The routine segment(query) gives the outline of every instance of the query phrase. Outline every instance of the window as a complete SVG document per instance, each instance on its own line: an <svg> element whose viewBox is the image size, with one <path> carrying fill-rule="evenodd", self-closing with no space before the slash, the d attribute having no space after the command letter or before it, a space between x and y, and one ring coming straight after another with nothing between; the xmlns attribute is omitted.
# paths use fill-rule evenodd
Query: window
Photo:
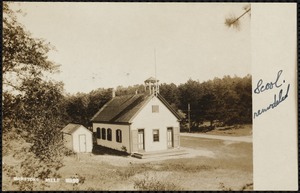
<svg viewBox="0 0 300 193"><path fill-rule="evenodd" d="M112 141L112 131L109 127L107 130L107 140Z"/></svg>
<svg viewBox="0 0 300 193"><path fill-rule="evenodd" d="M120 143L122 143L122 131L119 129L117 129L116 132L116 141Z"/></svg>
<svg viewBox="0 0 300 193"><path fill-rule="evenodd" d="M153 132L153 140L154 142L158 142L159 140L159 130L158 129L154 129Z"/></svg>
<svg viewBox="0 0 300 193"><path fill-rule="evenodd" d="M157 105L152 105L152 113L158 113L159 111L159 106Z"/></svg>
<svg viewBox="0 0 300 193"><path fill-rule="evenodd" d="M101 139L101 130L98 126L97 131L97 138L100 139Z"/></svg>
<svg viewBox="0 0 300 193"><path fill-rule="evenodd" d="M105 141L106 137L106 129L104 128L102 128L102 139L104 139Z"/></svg>

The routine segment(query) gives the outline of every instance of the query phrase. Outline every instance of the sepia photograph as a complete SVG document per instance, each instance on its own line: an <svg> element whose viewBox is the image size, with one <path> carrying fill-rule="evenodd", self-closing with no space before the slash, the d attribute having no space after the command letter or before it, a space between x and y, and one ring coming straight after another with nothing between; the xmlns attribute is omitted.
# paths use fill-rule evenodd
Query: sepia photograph
<svg viewBox="0 0 300 193"><path fill-rule="evenodd" d="M256 85L252 85L251 46L251 3L112 3L98 2L3 2L2 67L2 191L53 191L57 190L74 191L78 190L97 191L131 190L140 191L212 190L223 191L253 191L253 151L252 124L253 120L252 99L252 91ZM256 119L265 116L256 112Z"/></svg>

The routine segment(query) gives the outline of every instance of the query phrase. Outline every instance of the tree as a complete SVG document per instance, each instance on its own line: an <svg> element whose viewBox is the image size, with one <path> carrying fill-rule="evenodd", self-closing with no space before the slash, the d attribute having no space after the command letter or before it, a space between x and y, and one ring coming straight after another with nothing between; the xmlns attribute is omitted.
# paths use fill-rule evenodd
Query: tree
<svg viewBox="0 0 300 193"><path fill-rule="evenodd" d="M116 89L116 95L118 96L122 95L126 95L138 93L145 93L145 88L143 84L137 84L135 85L126 87L120 86L119 85Z"/></svg>
<svg viewBox="0 0 300 193"><path fill-rule="evenodd" d="M10 121L16 117L11 113L5 112L7 108L12 113L12 108L16 106L15 102L17 102L21 96L24 96L25 90L21 88L26 81L44 77L42 73L48 72L52 73L58 70L58 65L48 60L47 54L53 47L49 43L45 43L45 40L37 39L31 37L30 33L25 30L24 26L17 21L16 15L9 7L9 3L5 2L3 4L3 38L2 61L3 66L2 70L3 80L3 96L11 98L9 100L4 98L2 105L5 106L4 113L5 116L3 122L4 126L4 130L11 128ZM8 117L8 115L13 116L13 117Z"/></svg>
<svg viewBox="0 0 300 193"><path fill-rule="evenodd" d="M191 110L190 114L191 122L191 127L198 127L199 125L203 120L199 113L200 112L199 105L199 100L203 94L204 90L203 84L201 84L197 81L195 81L191 79L189 79L185 84L181 84L178 88L179 92L179 98L180 104L179 102L179 107L183 112L187 114L188 112L188 104L190 104ZM186 120L183 122L187 122Z"/></svg>
<svg viewBox="0 0 300 193"><path fill-rule="evenodd" d="M29 79L37 77L42 77L43 72L54 72L58 70L58 65L51 61L49 61L47 55L50 50L54 48L50 43L46 43L45 40L40 39L32 38L30 33L26 31L24 27L17 21L15 13L9 9L8 3L4 2L3 5L3 44L2 55L3 67L2 71L3 75L3 81L4 91L10 90L15 90L20 91L20 86L23 81Z"/></svg>
<svg viewBox="0 0 300 193"><path fill-rule="evenodd" d="M94 90L89 93L78 93L74 95L68 96L65 99L65 105L66 111L69 117L69 121L74 123L78 123L83 125L87 127L90 126L90 120L104 104L110 100L112 96L111 91L112 93L111 89L96 89L98 90Z"/></svg>
<svg viewBox="0 0 300 193"><path fill-rule="evenodd" d="M178 88L174 83L168 84L165 83L160 85L160 95L162 95L171 106L176 110L178 110L179 104L180 103L179 98L179 92Z"/></svg>
<svg viewBox="0 0 300 193"><path fill-rule="evenodd" d="M232 27L239 30L240 28L240 22L241 18L243 18L248 12L250 17L251 13L251 5L249 4L243 7L244 11L241 15L237 17L232 15L233 16L230 16L226 18L225 19L225 25L229 27L229 28Z"/></svg>
<svg viewBox="0 0 300 193"><path fill-rule="evenodd" d="M3 2L3 44L2 55L3 67L2 71L3 75L3 100L2 104L3 114L3 136L14 136L7 133L18 132L13 134L21 138L26 142L30 144L29 148L25 148L23 152L24 156L21 165L22 175L26 176L44 178L56 176L56 172L62 165L61 159L62 149L62 143L60 129L64 122L66 114L63 107L63 97L62 92L63 88L63 84L59 82L47 81L43 78L45 73L53 73L58 70L58 66L53 62L49 60L47 54L53 47L44 40L33 38L30 33L26 31L24 26L17 21L16 14L9 7L9 3ZM33 190L33 184L29 182L23 182L19 185L29 190ZM12 138L3 137L3 148L6 148Z"/></svg>
<svg viewBox="0 0 300 193"><path fill-rule="evenodd" d="M200 110L198 114L202 121L205 120L211 121L210 122L210 126L212 129L213 123L213 121L218 119L220 112L218 108L218 104L217 97L212 93L208 93L204 95L203 95L198 102L199 104L199 108Z"/></svg>
<svg viewBox="0 0 300 193"><path fill-rule="evenodd" d="M221 79L220 78L216 78L201 83L193 80L189 80L184 84L179 85L178 90L179 94L179 107L183 112L187 113L187 105L190 104L191 108L190 116L191 118L192 127L198 127L205 121L210 121L211 127L212 127L215 120L228 125L244 123L252 123L252 104L251 77L252 76L248 75L244 78L225 76Z"/></svg>

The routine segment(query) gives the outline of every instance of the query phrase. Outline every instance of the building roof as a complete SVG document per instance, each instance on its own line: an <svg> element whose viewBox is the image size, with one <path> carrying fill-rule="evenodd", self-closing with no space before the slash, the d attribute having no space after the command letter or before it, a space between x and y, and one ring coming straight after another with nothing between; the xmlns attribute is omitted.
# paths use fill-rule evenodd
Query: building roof
<svg viewBox="0 0 300 193"><path fill-rule="evenodd" d="M98 122L119 123L130 123L131 120L139 111L154 95L142 94L137 94L133 95L117 96L113 98L100 109L94 116L91 120L93 122ZM181 119L180 115L161 97L163 96L158 95L157 98L163 103L164 103L167 108L179 119Z"/></svg>
<svg viewBox="0 0 300 193"><path fill-rule="evenodd" d="M71 134L77 130L80 126L83 126L79 124L73 124L71 123L69 124L62 129L62 132L65 133Z"/></svg>
<svg viewBox="0 0 300 193"><path fill-rule="evenodd" d="M144 81L146 83L148 82L155 83L160 81L156 79L157 78L151 77Z"/></svg>

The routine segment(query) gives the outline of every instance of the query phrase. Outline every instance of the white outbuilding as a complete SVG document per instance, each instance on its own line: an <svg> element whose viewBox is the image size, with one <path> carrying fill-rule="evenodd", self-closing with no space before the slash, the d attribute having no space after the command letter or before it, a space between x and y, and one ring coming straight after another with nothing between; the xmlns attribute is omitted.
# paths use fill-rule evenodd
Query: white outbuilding
<svg viewBox="0 0 300 193"><path fill-rule="evenodd" d="M71 123L62 129L62 135L64 143L65 146L70 149L77 153L82 152L92 152L93 144L92 136L92 132L82 125L78 124L73 124Z"/></svg>

